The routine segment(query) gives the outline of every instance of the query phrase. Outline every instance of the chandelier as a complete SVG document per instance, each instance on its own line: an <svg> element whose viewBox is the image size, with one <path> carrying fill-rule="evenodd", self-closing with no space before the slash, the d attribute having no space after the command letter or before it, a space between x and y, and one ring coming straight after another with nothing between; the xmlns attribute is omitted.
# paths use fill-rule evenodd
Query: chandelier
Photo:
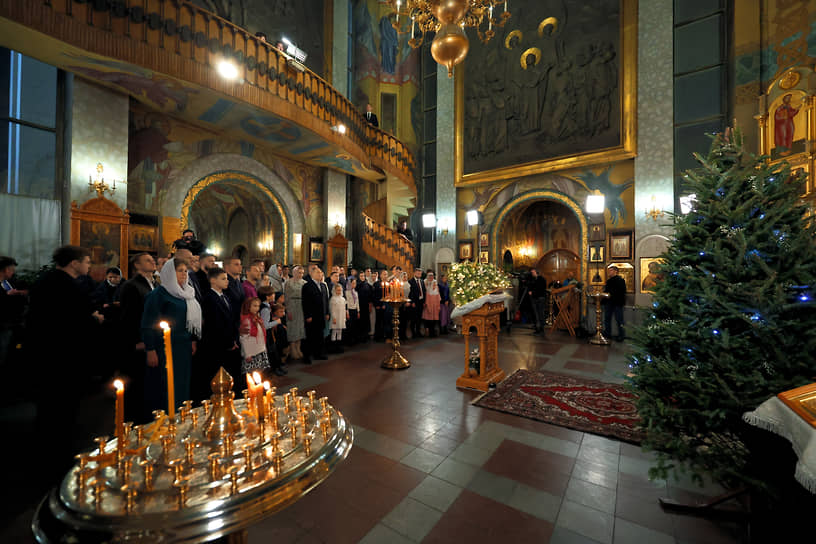
<svg viewBox="0 0 816 544"><path fill-rule="evenodd" d="M453 68L464 60L469 49L469 41L464 30L465 26L475 28L482 43L488 43L495 35L494 27L502 27L511 15L509 8L509 0L387 0L394 9L396 17L392 24L398 33L408 33L401 30L399 21L401 16L410 19L410 31L411 37L408 42L413 49L422 45L424 34L428 32L436 33L431 45L431 54L436 62L447 67L449 77L453 76ZM500 14L497 10L500 6L504 8Z"/></svg>

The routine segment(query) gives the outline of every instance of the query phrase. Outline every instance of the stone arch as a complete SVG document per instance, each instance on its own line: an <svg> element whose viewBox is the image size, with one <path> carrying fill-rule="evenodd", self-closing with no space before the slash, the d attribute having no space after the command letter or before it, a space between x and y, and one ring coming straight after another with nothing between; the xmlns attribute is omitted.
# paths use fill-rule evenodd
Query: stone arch
<svg viewBox="0 0 816 544"><path fill-rule="evenodd" d="M496 263L504 256L500 254L499 235L503 222L511 211L521 204L533 201L542 201L549 200L564 205L573 212L579 223L581 231L580 236L580 278L587 286L589 282L589 269L587 261L588 249L588 222L579 203L569 196L556 191L541 189L537 189L518 194L508 201L498 212L489 228L490 236L490 261Z"/></svg>
<svg viewBox="0 0 816 544"><path fill-rule="evenodd" d="M450 263L452 264L458 262L458 260L453 250L447 247L441 247L436 251L435 258L433 264L434 271L438 269L439 263Z"/></svg>
<svg viewBox="0 0 816 544"><path fill-rule="evenodd" d="M184 204L194 186L209 176L228 172L247 180L253 177L258 187L264 189L278 204L279 211L287 226L287 233L284 243L287 248L285 252L287 261L291 261L293 257L289 249L293 247L293 233L305 234L306 222L302 204L292 188L276 173L263 164L249 157L237 154L221 153L206 156L194 161L172 177L172 181L159 204L159 208L161 216L181 217Z"/></svg>

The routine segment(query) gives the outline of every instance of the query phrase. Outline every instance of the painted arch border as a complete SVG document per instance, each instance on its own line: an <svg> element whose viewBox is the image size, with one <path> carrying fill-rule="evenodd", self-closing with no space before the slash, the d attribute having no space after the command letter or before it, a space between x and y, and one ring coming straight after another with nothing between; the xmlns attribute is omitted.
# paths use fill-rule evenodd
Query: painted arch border
<svg viewBox="0 0 816 544"><path fill-rule="evenodd" d="M183 201L181 209L181 228L185 230L188 226L190 210L201 191L212 185L229 181L239 181L247 184L261 191L270 200L282 219L284 249L283 253L285 262L289 262L290 258L289 251L289 245L290 219L286 211L273 191L255 177L246 173L233 171L223 171L210 174L196 182L188 191Z"/></svg>
<svg viewBox="0 0 816 544"><path fill-rule="evenodd" d="M578 220L581 228L580 279L587 286L589 281L588 272L589 268L587 264L588 246L588 222L579 203L568 195L560 192L548 190L532 190L517 195L506 203L499 211L494 219L490 229L490 262L498 263L500 249L499 244L499 234L502 224L510 212L523 203L534 201L552 201L564 205L572 211Z"/></svg>

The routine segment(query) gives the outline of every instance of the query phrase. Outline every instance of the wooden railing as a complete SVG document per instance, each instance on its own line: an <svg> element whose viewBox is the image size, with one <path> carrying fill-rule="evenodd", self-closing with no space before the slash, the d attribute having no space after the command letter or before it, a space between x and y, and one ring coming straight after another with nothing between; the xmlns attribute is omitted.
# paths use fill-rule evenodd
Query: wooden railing
<svg viewBox="0 0 816 544"><path fill-rule="evenodd" d="M270 44L210 12L182 0L0 0L0 15L84 50L133 64L226 93L260 107L269 107L269 99L262 95L271 95L289 103L289 107L275 108L275 114L323 134L331 134L330 129L341 124L347 126L346 138L365 152L373 165L393 173L415 189L416 162L412 153L401 141L366 122L364 116L350 101L318 75L307 69L300 71L290 67L287 56ZM221 60L231 60L238 66L240 75L247 84L236 90L227 87L215 74L214 66ZM310 115L304 124L302 112ZM170 54L170 59L164 58L161 53Z"/></svg>
<svg viewBox="0 0 816 544"><path fill-rule="evenodd" d="M388 198L384 198L368 204L363 210L363 214L374 220L375 223L386 224L388 215Z"/></svg>
<svg viewBox="0 0 816 544"><path fill-rule="evenodd" d="M362 246L364 251L373 258L389 267L396 265L400 266L404 271L408 271L410 276L416 262L416 250L413 244L395 231L376 221L364 213L364 226Z"/></svg>

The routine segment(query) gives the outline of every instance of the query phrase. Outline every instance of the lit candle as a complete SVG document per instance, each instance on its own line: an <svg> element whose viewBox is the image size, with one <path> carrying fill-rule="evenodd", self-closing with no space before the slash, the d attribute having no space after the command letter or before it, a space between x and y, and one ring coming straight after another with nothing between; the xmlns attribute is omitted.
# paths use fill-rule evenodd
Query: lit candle
<svg viewBox="0 0 816 544"><path fill-rule="evenodd" d="M491 5L489 9L489 14L488 18L489 26L489 30L492 30L492 22L493 10L493 6Z"/></svg>
<svg viewBox="0 0 816 544"><path fill-rule="evenodd" d="M256 391L255 392L255 397L257 413L257 417L259 421L263 420L265 417L265 412L263 406L264 395L263 394L264 387L262 378L259 372L255 371L253 374L253 380L255 384Z"/></svg>
<svg viewBox="0 0 816 544"><path fill-rule="evenodd" d="M159 325L163 331L166 362L167 381L168 393L168 417L173 421L175 417L174 379L173 368L172 348L171 341L171 330L169 325L166 321L162 321Z"/></svg>
<svg viewBox="0 0 816 544"><path fill-rule="evenodd" d="M263 386L265 391L264 395L265 399L265 412L268 413L273 408L273 404L274 400L272 396L270 381L264 381Z"/></svg>
<svg viewBox="0 0 816 544"><path fill-rule="evenodd" d="M509 8L509 0L505 0L504 11L507 12L508 12Z"/></svg>
<svg viewBox="0 0 816 544"><path fill-rule="evenodd" d="M115 435L117 439L117 447L120 449L124 447L124 384L121 379L116 379L113 383L116 390L115 415Z"/></svg>
<svg viewBox="0 0 816 544"><path fill-rule="evenodd" d="M414 23L414 19L412 16L411 21L411 39L414 39L414 30L415 26Z"/></svg>

